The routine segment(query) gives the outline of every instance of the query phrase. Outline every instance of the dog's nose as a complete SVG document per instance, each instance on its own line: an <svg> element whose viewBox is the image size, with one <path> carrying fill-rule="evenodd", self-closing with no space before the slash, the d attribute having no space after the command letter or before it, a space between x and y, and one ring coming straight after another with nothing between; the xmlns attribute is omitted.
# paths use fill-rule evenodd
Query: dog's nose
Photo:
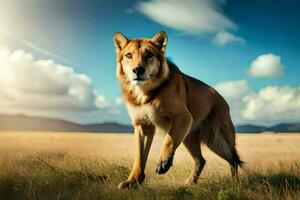
<svg viewBox="0 0 300 200"><path fill-rule="evenodd" d="M138 76L143 75L145 71L145 68L143 67L137 67L133 69L133 72Z"/></svg>

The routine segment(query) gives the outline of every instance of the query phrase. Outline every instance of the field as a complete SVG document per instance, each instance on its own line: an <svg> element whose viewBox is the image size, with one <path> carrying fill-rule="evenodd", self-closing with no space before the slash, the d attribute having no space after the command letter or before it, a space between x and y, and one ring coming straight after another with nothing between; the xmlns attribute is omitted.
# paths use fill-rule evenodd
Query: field
<svg viewBox="0 0 300 200"><path fill-rule="evenodd" d="M154 173L162 139L161 135L156 136L151 150L146 170L146 178L142 188L133 190L117 190L118 183L126 179L133 161L134 145L134 136L129 134L107 134L73 133L20 132L0 132L0 199L136 199L263 199L300 199L300 134L258 134L254 135L240 134L237 138L237 147L241 157L246 163L244 169L240 170L240 177L238 181L231 179L229 167L227 163L212 153L204 145L203 153L207 162L198 184L194 186L185 186L184 181L188 176L192 168L192 160L183 146L179 147L174 159L174 165L166 175L158 175Z"/></svg>

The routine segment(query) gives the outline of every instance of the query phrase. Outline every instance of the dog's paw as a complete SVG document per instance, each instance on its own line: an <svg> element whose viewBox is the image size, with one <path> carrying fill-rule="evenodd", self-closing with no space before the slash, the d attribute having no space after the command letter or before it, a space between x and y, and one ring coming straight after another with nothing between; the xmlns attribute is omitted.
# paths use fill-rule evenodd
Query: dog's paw
<svg viewBox="0 0 300 200"><path fill-rule="evenodd" d="M196 185L197 185L197 179L193 178L189 178L185 181L185 185L189 186Z"/></svg>
<svg viewBox="0 0 300 200"><path fill-rule="evenodd" d="M118 189L136 189L141 187L141 186L138 182L129 180L122 182L118 185Z"/></svg>
<svg viewBox="0 0 300 200"><path fill-rule="evenodd" d="M156 173L160 174L163 174L167 172L172 165L173 163L173 156L172 156L167 160L160 160L158 166L157 164Z"/></svg>

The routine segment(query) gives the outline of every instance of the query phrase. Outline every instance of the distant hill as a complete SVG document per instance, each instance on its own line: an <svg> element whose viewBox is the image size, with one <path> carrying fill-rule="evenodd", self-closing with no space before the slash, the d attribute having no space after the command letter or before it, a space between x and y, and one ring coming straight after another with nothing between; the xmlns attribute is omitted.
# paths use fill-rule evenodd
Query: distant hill
<svg viewBox="0 0 300 200"><path fill-rule="evenodd" d="M300 123L281 123L276 125L275 125L266 129L266 131L284 132L300 132Z"/></svg>
<svg viewBox="0 0 300 200"><path fill-rule="evenodd" d="M300 132L300 123L281 123L270 127L258 126L250 124L242 125L235 126L236 132L243 133L258 133L267 131L274 132Z"/></svg>
<svg viewBox="0 0 300 200"><path fill-rule="evenodd" d="M68 121L56 119L52 119L39 117L31 117L23 115L0 115L0 130L16 130L39 131L53 131L76 132L100 132L123 133L133 133L133 128L129 125L124 125L116 123L109 123L93 124L85 125L74 123Z"/></svg>
<svg viewBox="0 0 300 200"><path fill-rule="evenodd" d="M133 127L129 125L124 125L112 122L110 123L88 124L88 125L79 124L71 122L65 120L45 118L41 117L32 117L24 115L0 115L0 130L16 130L39 131L52 131L75 132L91 132L122 133L133 133ZM266 131L277 132L300 132L300 123L282 123L269 127L259 126L251 124L241 125L235 126L236 132L241 133L258 133Z"/></svg>
<svg viewBox="0 0 300 200"><path fill-rule="evenodd" d="M244 125L239 125L235 126L235 128L236 132L243 133L257 133L262 132L266 130L266 127L253 125L251 124L248 124Z"/></svg>

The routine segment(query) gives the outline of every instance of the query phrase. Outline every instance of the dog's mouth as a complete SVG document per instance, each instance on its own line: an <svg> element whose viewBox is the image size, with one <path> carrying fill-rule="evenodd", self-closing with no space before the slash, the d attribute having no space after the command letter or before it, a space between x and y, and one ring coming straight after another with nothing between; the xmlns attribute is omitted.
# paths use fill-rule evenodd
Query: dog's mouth
<svg viewBox="0 0 300 200"><path fill-rule="evenodd" d="M147 81L147 79L143 78L136 78L132 80L136 81Z"/></svg>
<svg viewBox="0 0 300 200"><path fill-rule="evenodd" d="M141 85L147 81L148 79L138 77L133 79L133 84L136 85Z"/></svg>
<svg viewBox="0 0 300 200"><path fill-rule="evenodd" d="M147 80L139 77L132 80L136 81L145 81Z"/></svg>

